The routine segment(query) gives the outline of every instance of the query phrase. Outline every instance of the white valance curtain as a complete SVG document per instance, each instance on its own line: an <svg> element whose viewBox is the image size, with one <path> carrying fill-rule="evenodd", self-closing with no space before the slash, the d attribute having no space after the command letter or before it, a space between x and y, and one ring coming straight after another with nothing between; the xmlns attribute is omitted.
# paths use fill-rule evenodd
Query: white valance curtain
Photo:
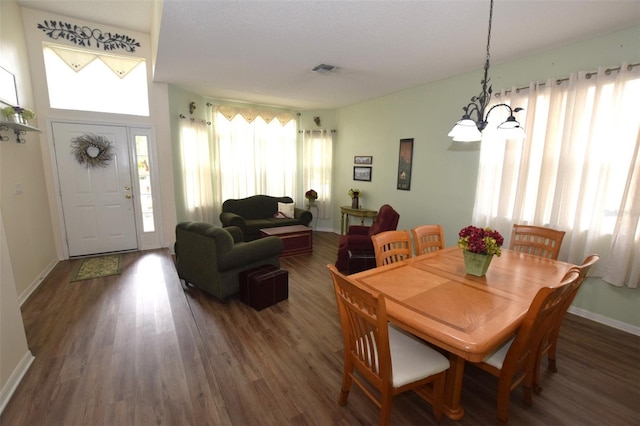
<svg viewBox="0 0 640 426"><path fill-rule="evenodd" d="M95 60L98 59L107 65L118 77L123 78L145 60L142 58L129 57L114 55L109 55L101 53L55 45L47 45L46 47L55 53L65 63L74 71L78 72Z"/></svg>
<svg viewBox="0 0 640 426"><path fill-rule="evenodd" d="M617 286L639 287L640 281L640 155L640 116L637 105L640 94L640 67L629 67L624 63L617 72L602 68L596 73L579 72L559 84L551 79L543 84L532 83L526 90L514 89L496 101L526 108L518 118L526 129L525 141L504 140L493 130L503 117L494 110L483 136L473 218L474 224L493 227L503 232L508 240L514 223L547 226L566 231L559 258L579 265L589 254L598 253L602 258L591 270L606 281Z"/></svg>
<svg viewBox="0 0 640 426"><path fill-rule="evenodd" d="M302 130L303 169L303 180L304 192L313 189L318 193L318 198L316 202L318 209L317 213L319 218L328 219L332 210L331 201L332 150L333 148L333 138L334 132L329 130Z"/></svg>
<svg viewBox="0 0 640 426"><path fill-rule="evenodd" d="M262 118L266 124L270 124L275 118L283 127L292 120L296 120L297 116L296 114L289 112L277 112L247 108L227 106L217 106L214 110L231 121L239 115L245 119L247 123L251 123L258 117Z"/></svg>

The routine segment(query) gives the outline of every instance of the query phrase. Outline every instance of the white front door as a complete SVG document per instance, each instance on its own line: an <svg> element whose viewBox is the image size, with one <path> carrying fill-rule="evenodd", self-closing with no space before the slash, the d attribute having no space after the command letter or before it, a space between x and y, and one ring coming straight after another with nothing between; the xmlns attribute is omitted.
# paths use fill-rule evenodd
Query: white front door
<svg viewBox="0 0 640 426"><path fill-rule="evenodd" d="M67 123L53 122L52 126L65 229L70 257L109 252L137 249L137 242L130 161L126 127L117 126ZM96 136L111 143L113 147L113 157L105 167L78 162L72 151L72 141L83 135Z"/></svg>

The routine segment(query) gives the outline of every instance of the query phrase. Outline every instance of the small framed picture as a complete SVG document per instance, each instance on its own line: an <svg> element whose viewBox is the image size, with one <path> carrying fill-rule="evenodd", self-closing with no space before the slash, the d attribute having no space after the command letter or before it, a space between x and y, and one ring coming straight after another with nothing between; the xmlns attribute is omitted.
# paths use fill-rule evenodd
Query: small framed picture
<svg viewBox="0 0 640 426"><path fill-rule="evenodd" d="M13 74L4 68L0 66L0 101L6 105L15 106L19 105L18 101L15 78Z"/></svg>
<svg viewBox="0 0 640 426"><path fill-rule="evenodd" d="M353 180L360 181L371 181L372 171L372 167L368 167L354 166L353 169Z"/></svg>
<svg viewBox="0 0 640 426"><path fill-rule="evenodd" d="M397 189L402 190L410 190L411 184L411 178L413 157L413 148L414 138L409 139L400 139L398 168L397 181Z"/></svg>
<svg viewBox="0 0 640 426"><path fill-rule="evenodd" d="M354 159L354 164L372 164L372 161L373 157L371 156L355 156Z"/></svg>

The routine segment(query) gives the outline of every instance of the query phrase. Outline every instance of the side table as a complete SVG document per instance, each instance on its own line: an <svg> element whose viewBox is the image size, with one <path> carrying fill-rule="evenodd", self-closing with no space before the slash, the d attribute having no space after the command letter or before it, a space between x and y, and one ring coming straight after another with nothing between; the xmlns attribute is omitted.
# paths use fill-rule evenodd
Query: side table
<svg viewBox="0 0 640 426"><path fill-rule="evenodd" d="M349 206L340 206L341 214L341 234L344 235L346 229L348 232L349 220L349 216L361 217L361 225L364 225L365 218L371 218L374 222L377 215L377 211L361 208L356 209Z"/></svg>

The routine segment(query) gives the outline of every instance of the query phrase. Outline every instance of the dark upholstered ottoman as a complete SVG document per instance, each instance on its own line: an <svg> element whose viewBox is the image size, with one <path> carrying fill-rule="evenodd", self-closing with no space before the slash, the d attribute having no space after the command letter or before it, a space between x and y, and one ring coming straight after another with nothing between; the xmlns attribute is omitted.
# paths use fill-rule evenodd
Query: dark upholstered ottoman
<svg viewBox="0 0 640 426"><path fill-rule="evenodd" d="M244 271L239 274L239 295L242 302L252 307L258 311L284 300L288 299L288 271L279 268L273 265L263 265Z"/></svg>
<svg viewBox="0 0 640 426"><path fill-rule="evenodd" d="M349 250L348 253L347 274L351 274L370 269L376 267L376 261L374 252L361 251L353 251Z"/></svg>

